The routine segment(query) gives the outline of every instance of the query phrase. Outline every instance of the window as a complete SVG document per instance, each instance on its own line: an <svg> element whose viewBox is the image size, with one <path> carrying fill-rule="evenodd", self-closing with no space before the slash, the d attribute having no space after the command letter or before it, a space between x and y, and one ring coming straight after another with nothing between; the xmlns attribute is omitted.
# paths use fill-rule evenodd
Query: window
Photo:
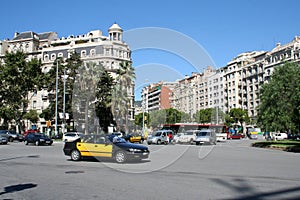
<svg viewBox="0 0 300 200"><path fill-rule="evenodd" d="M37 102L34 100L32 106L34 110L36 107Z"/></svg>
<svg viewBox="0 0 300 200"><path fill-rule="evenodd" d="M86 55L86 50L82 50L81 53L81 57L85 57Z"/></svg>
<svg viewBox="0 0 300 200"><path fill-rule="evenodd" d="M51 54L51 60L55 60L56 58L56 54Z"/></svg>
<svg viewBox="0 0 300 200"><path fill-rule="evenodd" d="M46 54L44 56L44 61L49 61L49 56L50 55Z"/></svg>
<svg viewBox="0 0 300 200"><path fill-rule="evenodd" d="M92 56L96 55L96 53L95 49L91 49L90 52L91 57Z"/></svg>

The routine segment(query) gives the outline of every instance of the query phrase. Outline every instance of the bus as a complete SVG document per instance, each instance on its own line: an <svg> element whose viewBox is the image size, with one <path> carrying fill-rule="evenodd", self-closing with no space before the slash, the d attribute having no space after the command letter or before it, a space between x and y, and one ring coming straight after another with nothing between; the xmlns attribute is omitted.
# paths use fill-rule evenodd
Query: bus
<svg viewBox="0 0 300 200"><path fill-rule="evenodd" d="M184 132L190 130L196 130L209 129L213 130L216 134L217 141L225 141L227 140L228 132L228 128L226 125L212 124L206 124L188 123L176 123L174 124L165 124L163 125L162 130L172 130L175 134Z"/></svg>

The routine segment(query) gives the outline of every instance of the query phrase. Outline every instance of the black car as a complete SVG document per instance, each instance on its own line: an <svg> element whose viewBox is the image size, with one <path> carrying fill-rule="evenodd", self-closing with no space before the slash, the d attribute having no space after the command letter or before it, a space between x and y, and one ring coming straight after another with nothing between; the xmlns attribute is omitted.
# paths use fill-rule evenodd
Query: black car
<svg viewBox="0 0 300 200"><path fill-rule="evenodd" d="M36 133L30 133L26 135L24 139L25 145L28 145L30 143L34 143L36 146L44 144L51 145L52 145L53 141L53 140L44 134L42 133L38 133L38 132Z"/></svg>
<svg viewBox="0 0 300 200"><path fill-rule="evenodd" d="M110 158L113 158L116 162L121 163L125 162L128 160L140 160L149 158L149 153L148 147L140 145L127 142L122 138L115 135L86 135L72 142L66 142L64 146L63 151L66 156L71 156L71 160L77 161L84 157Z"/></svg>

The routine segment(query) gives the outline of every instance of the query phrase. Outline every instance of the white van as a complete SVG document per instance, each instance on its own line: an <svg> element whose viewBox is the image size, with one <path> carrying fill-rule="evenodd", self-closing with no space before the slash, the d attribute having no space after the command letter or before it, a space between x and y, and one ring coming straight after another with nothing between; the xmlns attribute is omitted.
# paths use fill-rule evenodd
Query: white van
<svg viewBox="0 0 300 200"><path fill-rule="evenodd" d="M285 133L274 133L273 135L273 139L276 140L284 140L288 138L288 135Z"/></svg>
<svg viewBox="0 0 300 200"><path fill-rule="evenodd" d="M213 130L209 129L202 129L200 132L196 133L197 137L195 143L197 144L195 145L204 144L212 144L216 145L216 134Z"/></svg>

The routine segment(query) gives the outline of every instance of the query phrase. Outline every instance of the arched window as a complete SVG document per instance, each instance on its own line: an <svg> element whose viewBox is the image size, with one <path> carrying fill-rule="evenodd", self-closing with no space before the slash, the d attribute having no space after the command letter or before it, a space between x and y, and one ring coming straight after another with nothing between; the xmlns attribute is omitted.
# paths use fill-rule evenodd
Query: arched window
<svg viewBox="0 0 300 200"><path fill-rule="evenodd" d="M91 57L92 56L96 55L96 53L95 49L91 49L90 52Z"/></svg>
<svg viewBox="0 0 300 200"><path fill-rule="evenodd" d="M56 54L52 53L54 54L51 54L51 60L55 60L56 58Z"/></svg>
<svg viewBox="0 0 300 200"><path fill-rule="evenodd" d="M85 57L86 55L86 50L82 50L81 53L81 57Z"/></svg>
<svg viewBox="0 0 300 200"><path fill-rule="evenodd" d="M49 56L50 55L46 54L44 56L44 61L49 61Z"/></svg>

